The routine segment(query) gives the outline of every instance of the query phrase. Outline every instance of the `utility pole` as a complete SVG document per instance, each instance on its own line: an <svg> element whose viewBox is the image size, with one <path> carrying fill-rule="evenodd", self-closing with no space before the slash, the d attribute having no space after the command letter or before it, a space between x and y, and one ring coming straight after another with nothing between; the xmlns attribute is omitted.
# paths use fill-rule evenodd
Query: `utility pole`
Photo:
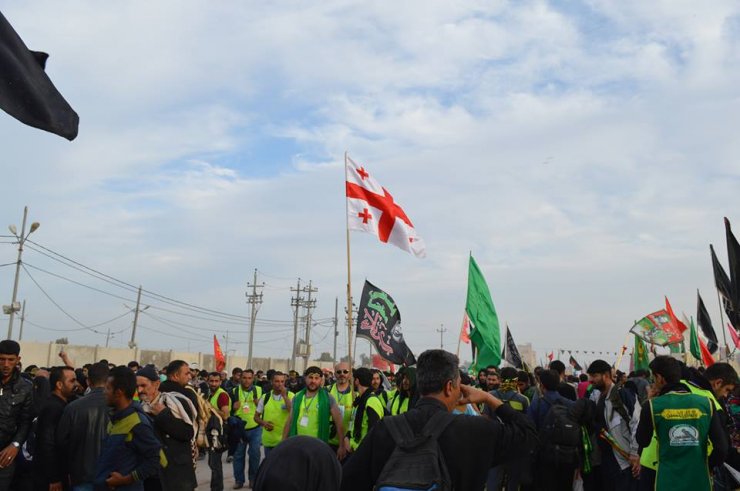
<svg viewBox="0 0 740 491"><path fill-rule="evenodd" d="M7 339L12 339L13 322L15 314L20 308L17 302L17 295L20 269L22 264L22 258L23 246L26 240L40 225L38 222L32 222L28 235L25 234L28 211L27 205L24 209L24 211L20 237L14 224L8 227L10 231L18 240L18 254L17 258L13 292L10 306L3 306L4 312L9 314L9 321Z"/></svg>
<svg viewBox="0 0 740 491"><path fill-rule="evenodd" d="M255 267L254 274L254 279L252 284L248 283L247 287L252 289L252 293L245 293L247 299L247 303L251 305L250 326L249 337L248 358L247 367L252 368L253 342L256 318L256 317L259 306L263 301L263 295L261 291L257 294L257 288L262 289L264 286L264 281L261 285L257 285L257 270Z"/></svg>
<svg viewBox="0 0 740 491"><path fill-rule="evenodd" d="M111 335L110 326L107 330L106 341L106 348L110 347L109 346L109 341L111 337Z"/></svg>
<svg viewBox="0 0 740 491"><path fill-rule="evenodd" d="M335 368L338 363L337 356L337 339L339 334L338 329L338 297L335 297L335 315L333 321L334 329L333 352L333 361Z"/></svg>
<svg viewBox="0 0 740 491"><path fill-rule="evenodd" d="M307 298L303 305L306 309L306 327L304 339L306 344L306 350L303 356L304 360L304 367L308 367L308 362L311 350L310 339L312 324L312 318L311 311L316 305L316 299L312 299L312 294L317 292L318 289L312 287L312 283L310 280L308 286L303 288L303 292L307 294Z"/></svg>
<svg viewBox="0 0 740 491"><path fill-rule="evenodd" d="M136 305L134 313L135 313L133 323L131 338L128 346L132 349L136 347L136 340L135 342L136 331L140 309L140 305L142 288L140 284L138 291Z"/></svg>
<svg viewBox="0 0 740 491"><path fill-rule="evenodd" d="M291 305L294 309L294 328L293 347L292 351L290 369L295 371L295 363L297 351L298 337L298 329L299 311L303 298L301 297L300 278L298 278L296 289L290 288L291 292L295 292L296 297L291 297Z"/></svg>
<svg viewBox="0 0 740 491"><path fill-rule="evenodd" d="M21 341L22 339L23 333L23 329L25 318L26 301L25 298L22 305L21 318L19 336L18 340Z"/></svg>
<svg viewBox="0 0 740 491"><path fill-rule="evenodd" d="M447 329L441 324L439 329L436 329L436 331L440 333L440 349L444 349L443 342L443 336L446 331L447 333Z"/></svg>

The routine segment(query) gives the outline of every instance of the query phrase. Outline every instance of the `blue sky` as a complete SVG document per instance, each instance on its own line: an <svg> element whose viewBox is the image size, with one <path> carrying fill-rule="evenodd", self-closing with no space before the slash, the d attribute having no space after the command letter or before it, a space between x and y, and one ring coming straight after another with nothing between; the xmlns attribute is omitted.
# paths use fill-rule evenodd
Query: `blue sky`
<svg viewBox="0 0 740 491"><path fill-rule="evenodd" d="M710 9L694 2L639 1L398 3L326 2L316 5L288 2L175 3L171 2L1 3L2 11L31 48L50 52L47 72L81 117L80 136L72 144L0 116L5 182L0 223L18 223L24 204L42 225L33 240L96 269L158 293L214 309L247 315L243 292L254 268L268 274L262 318L256 337L261 355L288 356L289 288L298 276L319 286L317 318L332 317L335 297L344 293L344 217L342 157L345 150L365 164L404 207L428 245L428 259L418 260L361 234L353 234L353 287L359 294L364 276L391 293L400 305L408 341L416 352L436 345L439 324L448 328L446 346L454 347L464 304L468 251L472 251L487 276L502 321L508 321L517 342L531 341L540 353L558 348L616 350L633 320L660 307L666 294L677 309L693 313L697 287L719 325L708 250L711 241L724 261L722 216L740 223L736 192L740 174L737 128L740 49L737 4L717 1ZM121 301L32 270L32 274L57 302L88 326L126 312ZM210 349L206 338L222 324L190 318L203 332L184 334L152 317L138 340L145 346ZM30 321L48 328L77 328L24 276L19 297L28 299ZM29 250L28 263L94 285L95 281ZM70 342L104 343L99 333L69 332ZM48 341L60 333L30 326L25 337ZM125 344L129 317L109 324L120 331L113 345ZM0 281L10 298L13 271L0 267ZM14 248L9 243L0 248L1 262L13 262ZM329 351L332 337L326 336L313 350ZM316 340L329 328L320 324Z"/></svg>

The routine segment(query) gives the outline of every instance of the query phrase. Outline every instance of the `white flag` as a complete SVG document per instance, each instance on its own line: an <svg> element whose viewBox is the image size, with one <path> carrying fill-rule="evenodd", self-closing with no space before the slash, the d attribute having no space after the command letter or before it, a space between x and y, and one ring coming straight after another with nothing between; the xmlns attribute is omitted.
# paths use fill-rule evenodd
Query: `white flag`
<svg viewBox="0 0 740 491"><path fill-rule="evenodd" d="M425 257L425 246L423 240L418 236L412 223L404 211L394 200L390 193L373 178L364 166L358 164L348 157L346 158L347 172L346 191L348 210L348 222L350 230L357 230L366 232L376 235L383 243L390 243L418 257Z"/></svg>

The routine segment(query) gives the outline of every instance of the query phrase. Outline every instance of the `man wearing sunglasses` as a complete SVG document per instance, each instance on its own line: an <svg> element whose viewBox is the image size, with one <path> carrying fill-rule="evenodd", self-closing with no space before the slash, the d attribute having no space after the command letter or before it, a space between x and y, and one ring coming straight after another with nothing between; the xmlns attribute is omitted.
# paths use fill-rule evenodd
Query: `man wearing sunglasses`
<svg viewBox="0 0 740 491"><path fill-rule="evenodd" d="M353 404L353 398L351 392L351 385L349 381L349 365L346 363L339 363L335 368L336 383L329 388L329 392L337 402L339 410L341 415L344 428L349 428ZM331 436L328 443L332 447L334 451L337 451L340 444L336 428L332 424L331 432Z"/></svg>

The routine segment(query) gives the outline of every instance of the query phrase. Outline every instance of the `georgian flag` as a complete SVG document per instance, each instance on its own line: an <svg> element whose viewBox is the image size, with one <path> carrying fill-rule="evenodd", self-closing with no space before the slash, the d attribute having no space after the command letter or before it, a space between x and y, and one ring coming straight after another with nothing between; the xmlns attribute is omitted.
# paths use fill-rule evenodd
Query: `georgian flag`
<svg viewBox="0 0 740 491"><path fill-rule="evenodd" d="M381 242L390 243L422 259L426 255L424 242L416 233L414 226L404 211L394 200L390 193L377 182L364 167L346 157L346 189L349 229L367 232L377 236Z"/></svg>

